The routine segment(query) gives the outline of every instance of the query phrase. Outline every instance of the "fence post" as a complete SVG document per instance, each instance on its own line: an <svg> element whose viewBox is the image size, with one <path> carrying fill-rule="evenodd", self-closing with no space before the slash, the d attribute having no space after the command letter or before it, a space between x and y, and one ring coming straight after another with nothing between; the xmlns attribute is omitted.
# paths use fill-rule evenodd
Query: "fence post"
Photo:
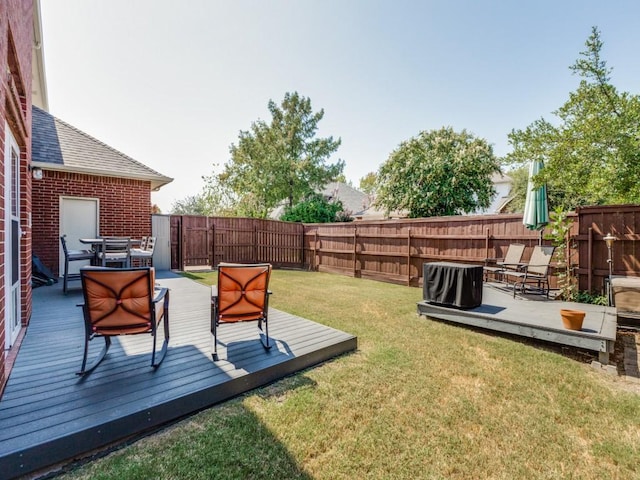
<svg viewBox="0 0 640 480"><path fill-rule="evenodd" d="M587 267L588 271L587 276L587 291L592 293L593 271L593 263L592 265L593 257L593 227L588 227L588 239L587 246L588 250L587 255Z"/></svg>
<svg viewBox="0 0 640 480"><path fill-rule="evenodd" d="M301 266L299 268L304 269L305 263L305 239L306 241L305 233L305 229L304 225L301 225L301 251L300 259Z"/></svg>
<svg viewBox="0 0 640 480"><path fill-rule="evenodd" d="M216 241L215 220L213 220L211 226L211 231L212 231L211 235L212 239L211 244L211 254L212 256L211 261L211 265L214 270L216 267L216 260L215 256L216 250Z"/></svg>
<svg viewBox="0 0 640 480"><path fill-rule="evenodd" d="M254 247L253 250L253 263L257 263L259 262L258 255L258 231L257 224L254 223L253 242Z"/></svg>
<svg viewBox="0 0 640 480"><path fill-rule="evenodd" d="M486 258L487 259L491 258L489 255L489 250L490 236L490 232L489 228L486 229L485 242L485 262L487 262Z"/></svg>
<svg viewBox="0 0 640 480"><path fill-rule="evenodd" d="M354 226L353 243L353 256L354 254L353 263L353 274L354 278L357 278L357 226Z"/></svg>
<svg viewBox="0 0 640 480"><path fill-rule="evenodd" d="M318 271L319 264L319 260L317 250L318 233L317 228L314 230L313 249L313 269L314 271Z"/></svg>
<svg viewBox="0 0 640 480"><path fill-rule="evenodd" d="M407 232L407 286L411 286L411 227L408 227Z"/></svg>
<svg viewBox="0 0 640 480"><path fill-rule="evenodd" d="M180 257L180 270L184 271L185 267L186 259L186 250L185 246L186 240L186 234L184 224L184 217L183 214L180 218Z"/></svg>
<svg viewBox="0 0 640 480"><path fill-rule="evenodd" d="M211 244L210 235L210 230L209 217L206 217L205 223L206 231L206 243L208 262L209 266L212 266Z"/></svg>

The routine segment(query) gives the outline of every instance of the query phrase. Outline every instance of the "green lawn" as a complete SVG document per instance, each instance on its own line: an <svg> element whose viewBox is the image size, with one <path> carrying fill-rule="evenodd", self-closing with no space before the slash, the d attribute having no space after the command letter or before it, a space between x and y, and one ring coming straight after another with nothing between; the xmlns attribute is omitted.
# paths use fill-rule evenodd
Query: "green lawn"
<svg viewBox="0 0 640 480"><path fill-rule="evenodd" d="M604 374L555 352L416 316L416 303L422 297L419 289L327 274L290 271L273 272L271 306L352 333L358 336L358 351L293 376L210 409L68 474L68 478L161 479L472 479L613 479L640 478L640 395L620 389ZM189 276L211 284L215 274L197 274Z"/></svg>

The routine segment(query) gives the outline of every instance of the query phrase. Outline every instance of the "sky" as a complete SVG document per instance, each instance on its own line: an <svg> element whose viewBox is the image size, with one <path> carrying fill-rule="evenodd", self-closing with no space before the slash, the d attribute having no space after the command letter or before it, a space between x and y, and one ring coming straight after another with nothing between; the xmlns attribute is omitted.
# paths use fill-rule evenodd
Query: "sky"
<svg viewBox="0 0 640 480"><path fill-rule="evenodd" d="M229 148L257 120L270 121L268 101L281 102L286 92L296 92L310 99L314 111L325 110L316 135L339 137L343 143L329 161L345 160L345 175L357 188L360 178L378 169L400 143L425 131L450 126L488 140L499 157L511 151L507 135L542 117L553 121L553 111L562 105L580 81L568 68L579 57L593 25L599 28L604 45L602 55L612 69L611 81L620 90L640 94L640 0L624 0L286 0L41 0L44 57L50 113L173 180L151 198L167 214L174 202L199 193L204 185L203 176L219 172L230 159Z"/></svg>

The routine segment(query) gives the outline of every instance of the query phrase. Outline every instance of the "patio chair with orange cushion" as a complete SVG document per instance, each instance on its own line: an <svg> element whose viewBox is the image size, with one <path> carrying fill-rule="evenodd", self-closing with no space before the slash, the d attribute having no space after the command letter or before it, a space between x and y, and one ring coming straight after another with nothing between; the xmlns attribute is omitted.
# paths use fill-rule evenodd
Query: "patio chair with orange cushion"
<svg viewBox="0 0 640 480"><path fill-rule="evenodd" d="M267 351L271 348L268 332L268 298L271 293L268 289L271 270L271 264L230 264L220 263L218 267L218 283L212 287L211 312L211 331L213 335L213 359L218 360L217 346L218 342L217 334L220 324L250 321L258 321L260 340Z"/></svg>
<svg viewBox="0 0 640 480"><path fill-rule="evenodd" d="M93 371L105 357L111 343L111 337L120 335L149 334L153 337L153 348L150 365L155 368L159 366L166 354L169 337L169 292L167 288L155 288L155 273L153 268L145 267L119 269L99 267L85 267L80 270L84 300L82 305L85 328L85 344L82 365L79 376ZM105 342L103 349L91 366L87 367L89 341L96 337L103 337ZM156 340L158 333L158 325L163 321L164 341L160 351L156 353Z"/></svg>

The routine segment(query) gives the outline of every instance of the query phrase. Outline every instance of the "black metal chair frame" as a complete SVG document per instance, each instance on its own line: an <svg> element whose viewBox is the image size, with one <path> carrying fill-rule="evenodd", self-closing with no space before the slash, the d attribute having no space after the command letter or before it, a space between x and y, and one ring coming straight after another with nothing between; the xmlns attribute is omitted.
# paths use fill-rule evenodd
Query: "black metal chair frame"
<svg viewBox="0 0 640 480"><path fill-rule="evenodd" d="M89 260L93 262L95 258L95 252L91 250L69 250L66 243L66 234L60 236L62 246L64 255L63 286L63 293L66 294L68 289L68 281L73 280L80 280L80 273L69 274L69 263L75 261L80 261Z"/></svg>
<svg viewBox="0 0 640 480"><path fill-rule="evenodd" d="M141 324L130 326L132 328L140 327L148 324L149 330L142 332L132 333L132 335L150 333L153 338L153 348L151 360L151 366L156 369L163 361L167 351L169 336L169 290L165 286L155 290L151 267L140 267L124 269L118 269L103 267L84 267L80 272L83 288L84 303L78 306L82 306L85 328L85 342L82 366L77 375L82 376L92 372L105 358L111 344L111 336L128 335L124 333L116 333L112 335L94 332L93 323L114 313L119 307L131 314L138 317L142 320ZM151 318L150 320L137 312L126 307L121 301L121 295L123 291L141 278L141 276L124 285L117 291L111 286L87 275L99 271L120 272L142 271L148 277L150 295L149 293ZM89 300L86 287L88 282L93 282L105 288L111 292L116 300L113 309L92 322L89 309ZM87 367L87 362L89 342L96 337L102 337L105 343L100 353L92 364ZM160 321L163 320L164 340L160 352L156 350L157 327ZM163 308L162 319L156 318L156 303L163 301ZM160 356L156 362L156 354ZM124 327L117 327L121 331Z"/></svg>
<svg viewBox="0 0 640 480"><path fill-rule="evenodd" d="M228 310L235 306L243 299L258 308L261 308L262 314L258 319L258 328L260 331L260 341L267 352L272 346L268 332L268 307L269 297L272 293L268 288L270 278L271 268L271 264L218 264L218 286L220 283L221 277L225 277L239 286L241 290L241 295L235 302L224 309L220 310L218 289L216 285L212 285L211 314L211 331L213 335L213 351L212 356L214 361L219 360L217 349L218 340L217 336L220 323L232 323L246 321L255 321L255 318L251 318L243 320L239 314L237 320L228 322L220 321L220 317ZM266 274L265 293L263 301L264 307L251 301L246 295L247 287L252 281ZM249 267L264 267L264 270L252 277L243 284L236 279L222 271L220 267L224 269L239 269ZM247 316L254 317L256 314L248 314ZM261 325L264 323L264 331Z"/></svg>

